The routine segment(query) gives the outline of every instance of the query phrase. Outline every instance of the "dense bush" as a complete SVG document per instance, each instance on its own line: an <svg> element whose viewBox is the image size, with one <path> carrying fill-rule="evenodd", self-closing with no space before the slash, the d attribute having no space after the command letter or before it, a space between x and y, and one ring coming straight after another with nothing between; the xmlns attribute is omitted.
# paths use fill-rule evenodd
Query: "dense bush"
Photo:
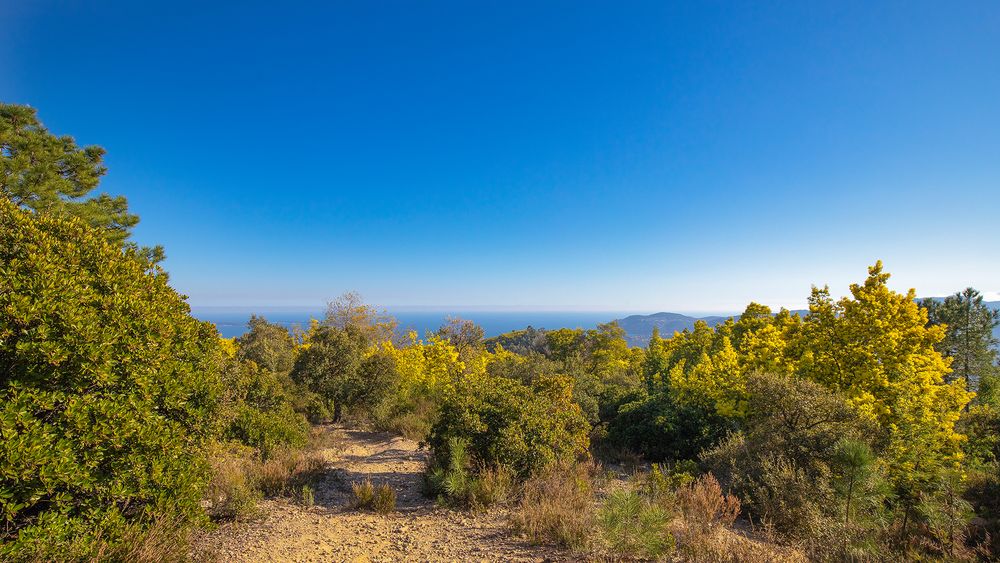
<svg viewBox="0 0 1000 563"><path fill-rule="evenodd" d="M572 402L571 384L563 377L544 377L532 387L508 378L483 376L458 382L446 397L440 409L440 417L430 433L429 444L436 460L447 462L450 458L450 449L459 439L465 443L473 461L484 466L509 469L522 479L556 461L572 459L584 454L588 445L588 426L577 405Z"/></svg>
<svg viewBox="0 0 1000 563"><path fill-rule="evenodd" d="M673 395L660 391L654 395L622 406L608 425L607 443L611 446L640 454L652 461L695 459L701 451L718 443L734 426L732 421L717 414L715 409L689 403L678 403Z"/></svg>
<svg viewBox="0 0 1000 563"><path fill-rule="evenodd" d="M309 427L305 417L293 410L285 389L277 374L259 367L253 362L230 358L225 363L221 373L225 389L223 397L223 421L222 438L236 441L256 449L264 459L280 448L304 446L308 438Z"/></svg>
<svg viewBox="0 0 1000 563"><path fill-rule="evenodd" d="M152 270L83 222L24 212L0 198L0 482L0 513L4 519L2 557L87 558L102 544L114 544L136 526L168 512L183 520L197 515L207 473L200 451L203 442L215 431L220 392L217 371L220 354L215 328L192 318L185 300L167 285L167 278L156 266Z"/></svg>
<svg viewBox="0 0 1000 563"><path fill-rule="evenodd" d="M347 408L370 409L379 404L389 392L395 389L397 375L395 363L392 357L380 351L372 351L371 347L374 343L363 328L352 325L341 328L328 325L319 325L313 327L306 336L306 343L295 362L291 372L291 379L313 394L319 402L311 418L317 419L329 414L334 421L339 421Z"/></svg>
<svg viewBox="0 0 1000 563"><path fill-rule="evenodd" d="M749 410L744 433L735 434L703 455L703 462L744 501L752 517L758 521L765 521L784 537L798 541L811 542L818 548L841 545L828 540L844 537L841 522L853 520L857 522L876 517L886 493L871 465L872 459L866 441L878 441L872 426L856 413L842 396L810 381L774 375L756 375L748 379ZM844 479L853 479L848 487L840 487ZM849 442L856 445L850 452L845 444Z"/></svg>
<svg viewBox="0 0 1000 563"><path fill-rule="evenodd" d="M261 316L252 315L248 322L248 331L237 339L238 349L237 355L239 359L252 361L261 367L275 373L288 373L292 368L296 356L295 341L289 331L283 326L271 323Z"/></svg>

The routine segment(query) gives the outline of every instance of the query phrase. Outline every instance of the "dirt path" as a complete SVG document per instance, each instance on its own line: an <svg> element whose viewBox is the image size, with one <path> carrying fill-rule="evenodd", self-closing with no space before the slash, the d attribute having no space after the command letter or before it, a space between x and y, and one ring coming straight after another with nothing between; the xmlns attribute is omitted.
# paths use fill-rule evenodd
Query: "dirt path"
<svg viewBox="0 0 1000 563"><path fill-rule="evenodd" d="M222 561L366 561L377 562L400 561L552 561L565 559L565 554L558 551L529 545L512 534L503 511L476 514L440 508L419 493L427 452L418 450L416 442L383 433L366 432L340 427L330 427L341 447L323 451L329 460L329 469L315 486L315 506L308 508L284 499L264 501L261 506L263 516L255 522L224 524L203 539L208 548ZM397 512L386 516L352 511L345 508L350 498L350 483L367 477L376 483L387 482L397 491Z"/></svg>

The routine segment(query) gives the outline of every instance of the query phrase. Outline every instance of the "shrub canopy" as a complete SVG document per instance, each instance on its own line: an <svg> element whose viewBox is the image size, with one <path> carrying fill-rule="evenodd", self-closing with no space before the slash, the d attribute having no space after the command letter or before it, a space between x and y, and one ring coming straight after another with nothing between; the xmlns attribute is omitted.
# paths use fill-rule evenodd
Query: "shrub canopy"
<svg viewBox="0 0 1000 563"><path fill-rule="evenodd" d="M185 300L167 285L166 275L156 266L149 270L133 254L112 243L102 231L87 226L80 220L32 213L0 197L0 509L4 530L0 556L33 553L42 559L56 552L62 558L90 558L94 537L111 543L129 526L168 511L186 518L197 514L204 480L199 450L204 440L217 430L219 344L214 327L191 318Z"/></svg>
<svg viewBox="0 0 1000 563"><path fill-rule="evenodd" d="M509 378L484 376L463 381L451 388L441 407L440 417L432 429L429 442L436 458L442 460L450 459L448 450L453 439L465 441L474 460L485 465L511 470L523 478L559 460L567 460L581 455L587 450L589 426L578 405L573 402L571 380L557 376L543 377L533 387Z"/></svg>

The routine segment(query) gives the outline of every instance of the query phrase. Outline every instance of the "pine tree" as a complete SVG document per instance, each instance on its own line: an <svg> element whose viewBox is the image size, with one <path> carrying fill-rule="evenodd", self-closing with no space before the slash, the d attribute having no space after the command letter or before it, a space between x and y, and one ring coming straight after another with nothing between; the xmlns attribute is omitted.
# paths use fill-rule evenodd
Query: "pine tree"
<svg viewBox="0 0 1000 563"><path fill-rule="evenodd" d="M963 379L970 389L977 389L980 379L993 371L997 359L996 340L993 335L993 330L1000 322L1000 312L992 309L983 303L983 296L974 288L968 288L940 301L925 298L920 305L928 310L928 325L945 325L945 337L937 347L944 356L952 358L952 370L951 379Z"/></svg>
<svg viewBox="0 0 1000 563"><path fill-rule="evenodd" d="M129 213L126 197L105 194L91 195L107 170L103 164L104 149L98 146L79 147L71 136L55 136L38 120L36 109L27 106L0 103L0 195L22 208L55 215L79 217L92 226L102 228L113 243L131 248L152 265L164 259L162 247L140 248L126 240L139 220L137 215Z"/></svg>

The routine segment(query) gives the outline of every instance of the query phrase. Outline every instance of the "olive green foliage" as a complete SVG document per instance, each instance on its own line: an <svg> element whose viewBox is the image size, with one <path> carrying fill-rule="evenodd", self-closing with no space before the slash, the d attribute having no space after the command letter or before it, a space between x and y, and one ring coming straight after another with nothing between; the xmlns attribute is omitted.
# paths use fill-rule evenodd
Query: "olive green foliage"
<svg viewBox="0 0 1000 563"><path fill-rule="evenodd" d="M425 493L438 498L441 503L459 507L476 509L487 507L507 501L511 497L514 487L514 475L510 469L502 466L486 466L482 464L474 464L468 450L468 441L453 436L449 441L447 451L438 455L425 473ZM447 460L439 456L448 455Z"/></svg>
<svg viewBox="0 0 1000 563"><path fill-rule="evenodd" d="M253 362L231 358L225 363L221 373L224 384L223 418L224 424L222 438L236 441L256 449L265 460L279 448L304 446L308 438L309 426L304 416L294 411L281 381L275 373L260 367Z"/></svg>
<svg viewBox="0 0 1000 563"><path fill-rule="evenodd" d="M973 515L972 506L963 496L966 488L961 474L956 471L948 471L935 481L932 488L921 492L917 510L924 526L922 531L931 541L924 544L929 547L928 551L947 560L972 560L972 554L966 544L966 536L967 524Z"/></svg>
<svg viewBox="0 0 1000 563"><path fill-rule="evenodd" d="M559 460L572 459L584 454L588 445L588 426L577 405L572 402L571 383L564 377L545 377L531 386L508 378L487 376L462 381L452 387L441 406L439 419L432 428L428 442L438 463L447 463L458 439L466 444L473 462L484 466L507 468L521 479Z"/></svg>
<svg viewBox="0 0 1000 563"><path fill-rule="evenodd" d="M53 135L38 121L36 109L26 106L0 103L0 196L23 208L57 215L78 217L90 225L101 229L116 247L125 243L132 229L139 221L138 216L129 213L126 199L122 196L112 196L103 193L90 198L91 192L98 187L100 179L107 171L103 164L104 149L98 146L78 147L72 137ZM163 260L162 247L140 249L133 244L127 243L130 248L137 251L136 256L153 263Z"/></svg>
<svg viewBox="0 0 1000 563"><path fill-rule="evenodd" d="M483 342L484 332L483 328L477 325L472 321L450 316L446 323L437 330L437 336L451 343L458 351L460 361L466 362L478 355L485 349Z"/></svg>
<svg viewBox="0 0 1000 563"><path fill-rule="evenodd" d="M616 322L599 325L597 329L590 330L574 329L561 329L545 332L547 356L560 365L560 372L569 376L573 379L573 397L591 424L607 422L608 416L613 414L624 397L643 388L642 365L644 354L641 348L630 348L625 338L625 332Z"/></svg>
<svg viewBox="0 0 1000 563"><path fill-rule="evenodd" d="M840 537L840 522L875 520L887 493L873 467L870 443L881 443L872 424L859 417L842 396L810 381L777 375L756 375L749 378L747 383L749 408L744 432L733 435L703 455L703 462L745 502L745 508L759 521L766 521L784 536L801 541L824 541Z"/></svg>
<svg viewBox="0 0 1000 563"><path fill-rule="evenodd" d="M237 339L238 350L236 355L239 359L252 361L262 368L278 374L291 372L296 356L296 344L291 334L286 328L276 324L270 323L264 317L252 315L248 323L248 331Z"/></svg>
<svg viewBox="0 0 1000 563"><path fill-rule="evenodd" d="M132 523L144 522L166 512L185 518L196 516L207 475L200 447L217 429L220 386L217 371L220 354L215 328L190 317L187 303L167 285L166 276L155 266L152 272L100 232L78 220L27 211L0 197L0 429L0 512L4 521L1 558L17 553L51 553L64 558L89 557L98 540L114 544ZM4 187L26 196L19 184Z"/></svg>
<svg viewBox="0 0 1000 563"><path fill-rule="evenodd" d="M544 329L536 329L530 326L525 329L513 331L483 340L486 350L493 352L500 348L525 356L535 354L546 355L550 354L546 332Z"/></svg>
<svg viewBox="0 0 1000 563"><path fill-rule="evenodd" d="M977 539L984 540L989 536L990 542L989 547L994 555L1000 555L1000 410L992 404L979 404L970 408L960 419L960 430L969 437L964 446L967 461L966 466L968 477L964 497L970 504L975 513L979 518L975 534Z"/></svg>
<svg viewBox="0 0 1000 563"><path fill-rule="evenodd" d="M358 293L347 293L329 303L326 317L322 323L315 322L302 337L303 344L291 370L290 378L316 398L310 409L310 418L316 422L331 416L334 421L340 421L346 407L369 410L379 405L386 396L395 391L398 375L394 359L378 346L392 341L395 336L396 320L363 303Z"/></svg>

